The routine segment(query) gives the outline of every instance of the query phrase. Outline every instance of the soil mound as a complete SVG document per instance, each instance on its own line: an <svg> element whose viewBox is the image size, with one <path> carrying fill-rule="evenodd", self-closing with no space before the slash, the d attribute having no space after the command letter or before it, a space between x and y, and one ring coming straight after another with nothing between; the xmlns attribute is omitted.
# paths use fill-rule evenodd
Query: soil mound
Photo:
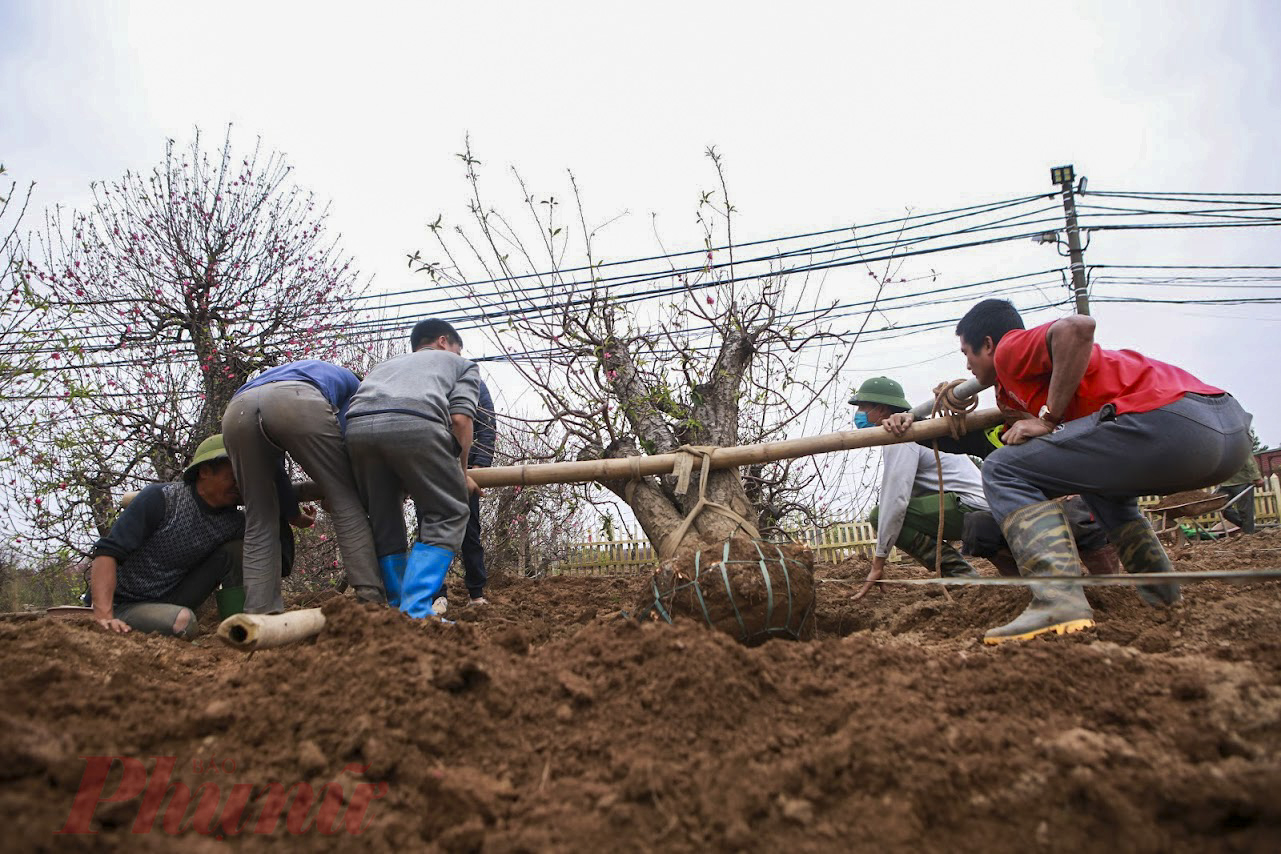
<svg viewBox="0 0 1281 854"><path fill-rule="evenodd" d="M1192 515L1205 511L1211 508L1198 508L1198 505L1218 503L1217 502L1224 500L1211 491L1198 489L1185 491L1165 496L1149 509L1156 511L1161 511L1176 508L1183 508Z"/></svg>
<svg viewBox="0 0 1281 854"><path fill-rule="evenodd" d="M90 625L44 620L1 622L0 807L6 820L6 850L148 850L250 848L482 851L584 850L907 851L1111 848L1144 851L1273 851L1281 844L1281 585L1210 582L1185 586L1184 602L1170 609L1148 609L1130 589L1089 590L1100 625L1091 632L989 648L979 642L982 631L1019 613L1020 591L961 588L950 604L939 594L903 586L851 603L867 564L818 567L813 641L745 646L692 620L644 624L625 617L644 579L551 579L513 583L485 607L459 610L452 625L418 621L337 595L323 602L328 626L314 641L244 657L205 637L194 644L134 634L109 637ZM320 799L327 786L353 816L362 790L367 802L358 839L312 826L321 809L283 814L271 835L216 824L207 839L191 824L164 829L166 810L187 786L194 804L203 785L254 787L250 811L260 809L273 781L295 793L303 783ZM132 758L171 791L145 833L134 833L145 797L93 804L90 835L59 836L94 756ZM1224 543L1196 543L1171 554L1178 569L1246 569L1281 565L1281 533L1270 531ZM105 798L124 780L123 763L116 760L101 791ZM173 757L171 776L164 780L158 757Z"/></svg>

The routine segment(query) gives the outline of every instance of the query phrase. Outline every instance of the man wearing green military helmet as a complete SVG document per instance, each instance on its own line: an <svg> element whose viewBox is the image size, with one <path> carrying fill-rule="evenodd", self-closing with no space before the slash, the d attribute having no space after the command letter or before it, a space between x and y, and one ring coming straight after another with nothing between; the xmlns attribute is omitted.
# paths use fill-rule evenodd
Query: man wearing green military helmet
<svg viewBox="0 0 1281 854"><path fill-rule="evenodd" d="M881 576L891 547L896 546L930 569L934 569L938 547L939 483L938 470L933 451L914 443L886 445L882 452L882 475L879 502L868 518L878 533L871 574L866 583L854 598L859 599L867 594ZM944 542L942 546L942 575L951 577L978 576L977 571L945 540L960 540L962 536L965 515L971 511L988 509L979 470L969 458L960 454L941 453L943 480ZM901 384L889 377L874 377L864 381L848 402L857 408L855 423L860 428L876 427L896 413L909 411L912 405L906 400Z"/></svg>
<svg viewBox="0 0 1281 854"><path fill-rule="evenodd" d="M139 492L113 525L108 534L96 543L91 568L90 594L95 619L103 628L122 633L134 630L194 638L198 632L195 612L221 582L241 585L244 514L237 508L241 498L221 433L203 440L179 482L151 484Z"/></svg>

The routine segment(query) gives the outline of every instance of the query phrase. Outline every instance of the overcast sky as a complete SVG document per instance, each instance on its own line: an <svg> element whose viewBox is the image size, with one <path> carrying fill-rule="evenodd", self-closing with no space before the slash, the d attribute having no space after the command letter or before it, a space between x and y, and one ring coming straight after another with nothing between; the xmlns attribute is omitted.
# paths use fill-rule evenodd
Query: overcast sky
<svg viewBox="0 0 1281 854"><path fill-rule="evenodd" d="M228 121L243 146L256 138L288 155L299 183L333 202L332 225L380 290L424 283L405 269L405 254L427 245L425 223L464 214L466 189L457 157L467 133L496 186L506 165L517 165L535 187L561 193L566 168L574 169L597 222L627 212L602 241L610 258L654 253L653 213L668 249L696 247L695 203L716 180L703 151L714 143L725 158L740 240L764 238L1052 190L1048 168L1072 162L1094 189L1281 192L1281 158L1277 154L1281 4L1273 2L747 3L268 3L83 3L0 0L0 77L6 85L0 116L0 158L18 180L37 180L36 206L85 203L89 183L160 163L166 137L188 140L195 125L217 140ZM1281 308L1118 306L1097 305L1098 341L1176 363L1241 397L1265 443L1281 444L1281 407L1275 395ZM1152 235L1121 232L1092 234L1086 263L1281 264L1277 230ZM892 368L918 400L939 380L966 375L952 335L944 332L866 346L852 362L842 388ZM1022 241L978 256L952 252L906 268L910 275L934 268L954 282L1058 266L1053 248ZM831 289L868 287L864 273L828 281Z"/></svg>

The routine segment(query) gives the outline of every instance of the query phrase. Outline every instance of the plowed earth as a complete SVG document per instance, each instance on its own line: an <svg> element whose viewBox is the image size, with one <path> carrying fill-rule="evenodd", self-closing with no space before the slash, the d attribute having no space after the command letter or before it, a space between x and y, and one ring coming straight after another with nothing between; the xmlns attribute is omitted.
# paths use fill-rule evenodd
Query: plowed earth
<svg viewBox="0 0 1281 854"><path fill-rule="evenodd" d="M981 632L1020 613L1024 591L988 588L954 589L952 604L934 589L895 586L856 604L847 599L868 566L857 560L817 569L817 638L807 642L774 640L750 649L691 621L638 624L619 615L635 602L641 578L520 580L493 591L490 607L457 611L455 625L420 622L337 595L322 603L329 623L312 642L244 657L206 636L194 644L144 635L108 636L87 624L48 620L0 621L0 795L4 850L218 850L237 848L487 851L595 850L894 851L1278 851L1281 841L1281 583L1186 585L1184 602L1169 610L1147 609L1130 589L1089 589L1099 627L1080 634L985 649ZM1181 571L1281 567L1281 533L1274 530L1224 543L1196 543L1171 553ZM364 828L355 840L330 811L317 829L304 801L291 819L288 804L272 835L259 834L267 784L277 782L295 798L333 782L332 794ZM60 835L96 756L129 758L156 792L104 803L125 775L125 761L113 760L104 787L89 787L86 834ZM238 826L224 808L206 836L183 820L178 784L227 799L237 783L254 794ZM358 784L374 796L360 818ZM174 758L167 783L158 757Z"/></svg>

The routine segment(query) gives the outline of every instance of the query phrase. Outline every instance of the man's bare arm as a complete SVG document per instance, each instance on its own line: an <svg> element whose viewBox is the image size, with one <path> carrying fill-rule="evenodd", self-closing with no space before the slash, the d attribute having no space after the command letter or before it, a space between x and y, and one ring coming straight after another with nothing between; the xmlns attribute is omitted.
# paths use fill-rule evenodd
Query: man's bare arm
<svg viewBox="0 0 1281 854"><path fill-rule="evenodd" d="M1096 323L1093 318L1082 315L1073 315L1053 323L1047 332L1047 345L1051 351L1052 369L1047 404L1050 413L1061 420L1086 373L1092 352Z"/></svg>
<svg viewBox="0 0 1281 854"><path fill-rule="evenodd" d="M103 628L120 633L127 633L132 629L122 621L114 618L113 606L114 594L116 586L118 562L115 558L107 555L99 555L92 560L90 582L94 620Z"/></svg>

